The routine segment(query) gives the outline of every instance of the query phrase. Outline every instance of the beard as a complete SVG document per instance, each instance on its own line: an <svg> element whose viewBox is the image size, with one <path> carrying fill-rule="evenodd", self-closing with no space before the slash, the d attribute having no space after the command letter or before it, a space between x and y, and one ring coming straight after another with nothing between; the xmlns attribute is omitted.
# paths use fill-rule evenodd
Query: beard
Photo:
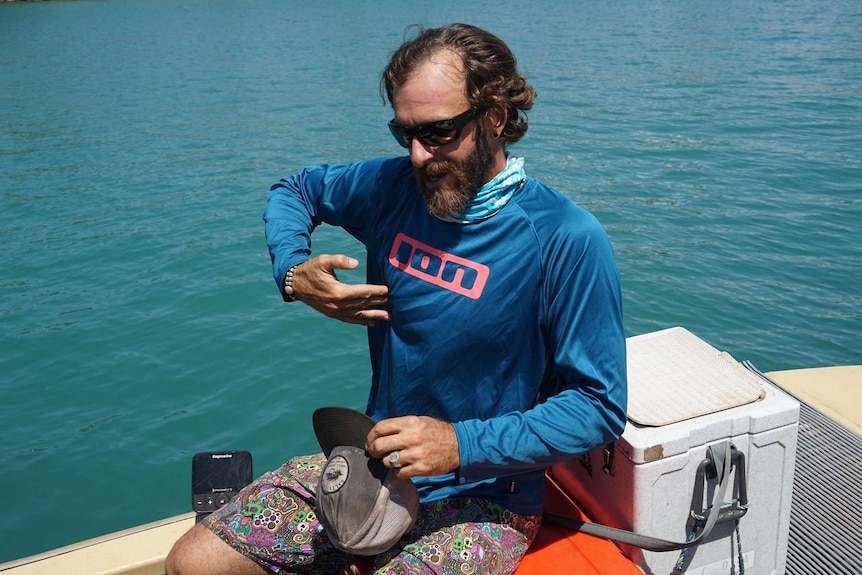
<svg viewBox="0 0 862 575"><path fill-rule="evenodd" d="M439 218L454 217L461 213L475 196L480 187L486 183L489 171L493 163L493 155L487 142L481 133L477 132L476 145L472 153L462 162L447 160L432 161L420 168L415 168L414 173L429 214ZM440 177L448 174L453 176L454 184L429 189L425 184L425 177Z"/></svg>

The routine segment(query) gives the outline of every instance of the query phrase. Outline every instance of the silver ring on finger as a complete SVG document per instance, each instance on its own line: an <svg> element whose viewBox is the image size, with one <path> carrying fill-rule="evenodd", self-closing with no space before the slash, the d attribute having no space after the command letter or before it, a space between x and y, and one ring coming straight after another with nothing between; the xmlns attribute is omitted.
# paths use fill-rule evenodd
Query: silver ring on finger
<svg viewBox="0 0 862 575"><path fill-rule="evenodd" d="M401 467L400 458L400 451L398 450L390 452L388 458L390 463L392 467L397 468Z"/></svg>

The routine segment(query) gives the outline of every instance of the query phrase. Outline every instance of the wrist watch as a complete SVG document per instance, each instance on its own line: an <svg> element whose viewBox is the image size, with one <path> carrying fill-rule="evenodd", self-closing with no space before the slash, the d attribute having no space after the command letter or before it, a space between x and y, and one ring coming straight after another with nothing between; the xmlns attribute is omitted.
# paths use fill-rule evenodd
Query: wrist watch
<svg viewBox="0 0 862 575"><path fill-rule="evenodd" d="M298 301L293 287L293 283L294 273L299 264L298 264L288 269L284 279L283 290L286 302L291 302Z"/></svg>

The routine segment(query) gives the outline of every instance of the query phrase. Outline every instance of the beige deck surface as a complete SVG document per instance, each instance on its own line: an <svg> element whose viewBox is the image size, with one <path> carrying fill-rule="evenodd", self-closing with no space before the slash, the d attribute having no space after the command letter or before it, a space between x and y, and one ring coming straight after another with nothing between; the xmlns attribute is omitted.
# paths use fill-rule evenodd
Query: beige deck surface
<svg viewBox="0 0 862 575"><path fill-rule="evenodd" d="M175 541L193 526L195 515L190 512L185 514L85 541L66 547L0 565L0 575L162 575L165 556Z"/></svg>
<svg viewBox="0 0 862 575"><path fill-rule="evenodd" d="M768 377L789 392L858 435L862 437L862 365L855 365L779 371L766 373Z"/></svg>

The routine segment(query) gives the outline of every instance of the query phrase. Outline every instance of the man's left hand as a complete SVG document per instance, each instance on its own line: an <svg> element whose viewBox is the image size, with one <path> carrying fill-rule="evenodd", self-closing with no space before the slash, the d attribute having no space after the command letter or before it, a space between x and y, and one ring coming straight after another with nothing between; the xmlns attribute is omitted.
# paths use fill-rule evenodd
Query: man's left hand
<svg viewBox="0 0 862 575"><path fill-rule="evenodd" d="M368 435L366 449L371 456L382 460L387 467L396 469L396 477L407 478L417 476L435 476L444 474L458 468L460 461L458 443L454 428L450 423L425 416L406 416L382 420L375 425ZM393 452L397 452L397 456L389 457Z"/></svg>

